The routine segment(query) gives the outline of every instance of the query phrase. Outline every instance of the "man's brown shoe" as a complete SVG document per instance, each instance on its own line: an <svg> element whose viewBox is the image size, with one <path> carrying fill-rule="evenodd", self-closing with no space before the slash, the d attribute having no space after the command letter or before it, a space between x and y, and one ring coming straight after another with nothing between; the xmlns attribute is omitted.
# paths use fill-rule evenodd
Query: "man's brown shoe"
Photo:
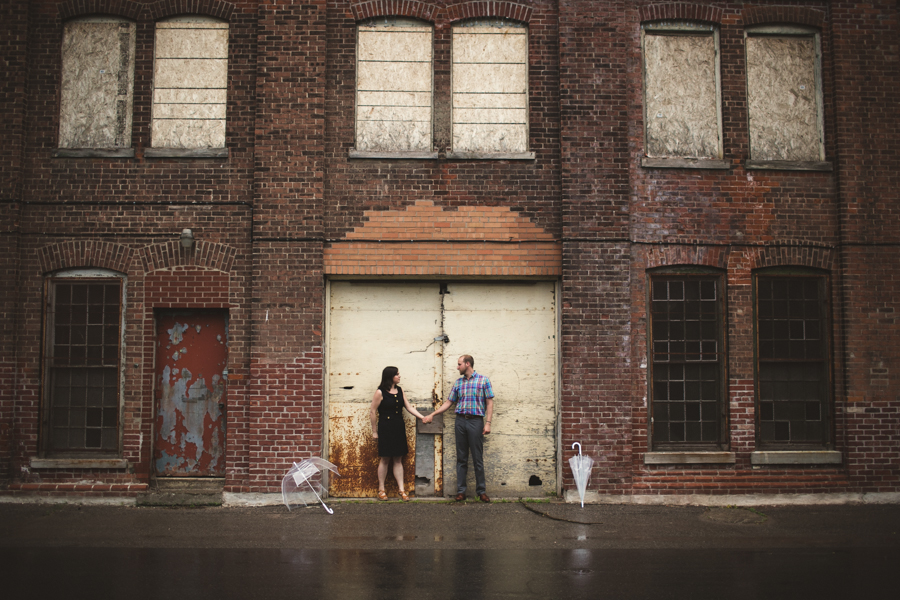
<svg viewBox="0 0 900 600"><path fill-rule="evenodd" d="M465 494L461 493L455 496L455 501L460 502L464 501L465 499Z"/></svg>
<svg viewBox="0 0 900 600"><path fill-rule="evenodd" d="M487 495L486 493L482 493L479 497L479 498L482 502L489 503L491 502L491 500Z"/></svg>

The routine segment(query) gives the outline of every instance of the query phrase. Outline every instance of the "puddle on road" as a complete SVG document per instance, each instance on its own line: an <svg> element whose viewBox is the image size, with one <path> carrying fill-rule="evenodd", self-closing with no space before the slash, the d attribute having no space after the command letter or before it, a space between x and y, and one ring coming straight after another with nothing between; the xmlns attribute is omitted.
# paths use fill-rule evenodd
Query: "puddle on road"
<svg viewBox="0 0 900 600"><path fill-rule="evenodd" d="M767 516L759 512L745 508L735 507L712 507L702 514L703 518L716 522L732 524L761 524L768 520Z"/></svg>

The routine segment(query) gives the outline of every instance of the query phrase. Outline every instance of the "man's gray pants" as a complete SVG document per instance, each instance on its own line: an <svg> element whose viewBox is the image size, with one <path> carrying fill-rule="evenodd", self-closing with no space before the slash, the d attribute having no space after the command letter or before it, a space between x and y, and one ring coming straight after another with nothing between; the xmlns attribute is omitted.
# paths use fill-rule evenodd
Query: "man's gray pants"
<svg viewBox="0 0 900 600"><path fill-rule="evenodd" d="M457 494L465 494L467 487L467 470L469 453L471 452L476 481L476 495L486 494L486 488L483 459L484 423L481 417L467 419L461 415L457 415L455 427L456 448L457 456Z"/></svg>

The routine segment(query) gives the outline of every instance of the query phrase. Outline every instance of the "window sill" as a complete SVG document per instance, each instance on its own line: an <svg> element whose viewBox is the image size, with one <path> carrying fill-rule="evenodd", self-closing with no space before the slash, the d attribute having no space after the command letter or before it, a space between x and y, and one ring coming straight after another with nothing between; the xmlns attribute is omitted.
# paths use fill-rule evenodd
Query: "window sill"
<svg viewBox="0 0 900 600"><path fill-rule="evenodd" d="M351 150L349 153L349 158L354 159L372 159L413 160L418 159L433 160L438 158L438 152L432 152L417 151L401 152L377 151L367 151Z"/></svg>
<svg viewBox="0 0 900 600"><path fill-rule="evenodd" d="M57 148L52 153L52 158L134 158L135 154L134 148Z"/></svg>
<svg viewBox="0 0 900 600"><path fill-rule="evenodd" d="M736 461L734 452L710 451L689 451L685 452L675 451L669 452L647 452L644 456L644 464L734 464Z"/></svg>
<svg viewBox="0 0 900 600"><path fill-rule="evenodd" d="M700 158L657 158L643 157L641 161L641 166L645 168L697 169L726 170L731 167L730 161L720 159Z"/></svg>
<svg viewBox="0 0 900 600"><path fill-rule="evenodd" d="M503 153L481 152L447 152L446 158L452 160L534 160L536 156L535 152L521 152Z"/></svg>
<svg viewBox="0 0 900 600"><path fill-rule="evenodd" d="M69 458L61 458L57 459L49 458L30 458L30 467L33 469L123 469L128 467L128 462L124 459L80 458L81 459Z"/></svg>
<svg viewBox="0 0 900 600"><path fill-rule="evenodd" d="M200 159L211 158L228 158L229 152L227 148L148 148L144 150L144 157L149 158L196 158Z"/></svg>
<svg viewBox="0 0 900 600"><path fill-rule="evenodd" d="M788 464L803 465L826 464L842 464L842 456L840 452L836 451L758 451L751 453L751 464L756 465L765 465Z"/></svg>
<svg viewBox="0 0 900 600"><path fill-rule="evenodd" d="M829 172L833 170L833 164L828 161L786 161L764 160L747 160L744 167L749 170L793 170Z"/></svg>

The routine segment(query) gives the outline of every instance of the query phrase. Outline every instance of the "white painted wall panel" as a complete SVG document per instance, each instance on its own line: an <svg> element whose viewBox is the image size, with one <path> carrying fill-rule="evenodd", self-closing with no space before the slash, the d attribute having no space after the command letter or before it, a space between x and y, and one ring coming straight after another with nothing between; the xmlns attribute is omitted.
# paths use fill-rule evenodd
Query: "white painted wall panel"
<svg viewBox="0 0 900 600"><path fill-rule="evenodd" d="M495 394L493 427L485 442L485 461L489 496L539 496L556 490L557 339L556 333L555 285L551 282L496 284L458 283L449 285L444 304L444 323L450 342L445 349L445 372L444 397L448 394L457 376L454 372L458 355L471 354L475 359L475 371L490 377ZM444 465L445 492L455 491L455 466L454 417L450 411L445 422ZM475 492L474 474L470 467L469 491ZM542 481L540 486L529 486L532 474Z"/></svg>

